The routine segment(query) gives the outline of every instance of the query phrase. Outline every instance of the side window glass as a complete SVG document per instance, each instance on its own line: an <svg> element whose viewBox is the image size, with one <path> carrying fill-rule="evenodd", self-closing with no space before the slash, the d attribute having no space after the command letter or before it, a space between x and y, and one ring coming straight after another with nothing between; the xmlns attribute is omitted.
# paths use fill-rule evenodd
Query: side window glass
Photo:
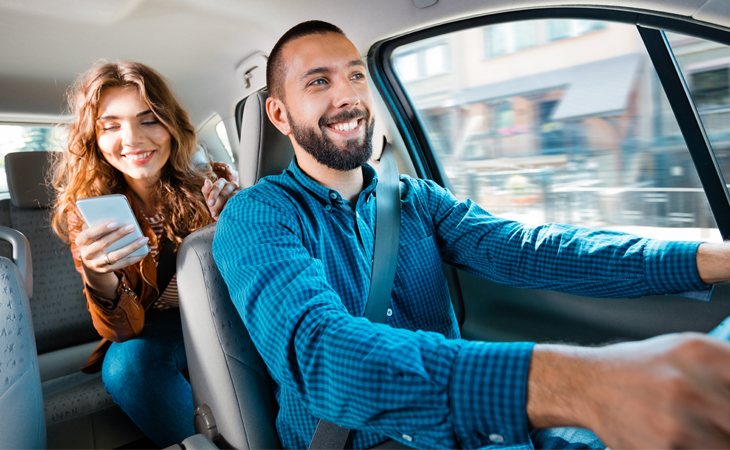
<svg viewBox="0 0 730 450"><path fill-rule="evenodd" d="M235 160L225 124L221 117L217 113L210 116L204 123L200 125L196 131L198 142L205 149L207 159L214 161L224 162L235 166Z"/></svg>
<svg viewBox="0 0 730 450"><path fill-rule="evenodd" d="M67 128L62 125L55 126L48 124L12 124L8 123L4 124L0 123L0 198L7 198L9 194L5 169L5 155L15 152L24 151L61 151L66 144L66 140L68 132Z"/></svg>
<svg viewBox="0 0 730 450"><path fill-rule="evenodd" d="M730 179L730 46L690 36L667 32L667 37L680 68L713 150L726 182Z"/></svg>
<svg viewBox="0 0 730 450"><path fill-rule="evenodd" d="M221 144L224 148L229 157L233 160L233 154L227 132L224 122L221 120L216 124L215 129L216 133Z"/></svg>
<svg viewBox="0 0 730 450"><path fill-rule="evenodd" d="M491 213L531 224L558 222L626 231L647 236L670 239L721 240L687 148L635 26L603 21L568 19L542 19L500 24L464 30L399 47L393 54L393 63L456 196L471 198ZM722 103L726 109L727 72L711 72L696 79L708 104ZM420 68L417 73L433 75L414 76L418 55L427 53L429 46L441 45L450 64L444 72Z"/></svg>

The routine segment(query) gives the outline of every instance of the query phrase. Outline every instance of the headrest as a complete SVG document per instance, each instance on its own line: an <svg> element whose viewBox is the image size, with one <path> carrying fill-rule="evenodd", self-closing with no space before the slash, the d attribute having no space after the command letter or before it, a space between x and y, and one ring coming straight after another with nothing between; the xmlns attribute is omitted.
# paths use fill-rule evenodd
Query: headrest
<svg viewBox="0 0 730 450"><path fill-rule="evenodd" d="M280 133L269 120L265 109L265 105L268 93L264 90L251 94L246 100L243 110L241 122L241 137L239 149L239 179L242 187L251 186L264 176L281 173L290 163L294 154L289 138Z"/></svg>
<svg viewBox="0 0 730 450"><path fill-rule="evenodd" d="M48 177L49 169L54 159L54 152L44 151L11 152L5 155L5 171L12 205L19 208L50 208L53 201L53 193Z"/></svg>

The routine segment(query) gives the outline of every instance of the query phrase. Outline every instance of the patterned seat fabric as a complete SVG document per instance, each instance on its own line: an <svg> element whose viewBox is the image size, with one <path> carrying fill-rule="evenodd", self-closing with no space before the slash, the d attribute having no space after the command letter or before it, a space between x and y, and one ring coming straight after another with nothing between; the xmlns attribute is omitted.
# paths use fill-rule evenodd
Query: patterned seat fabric
<svg viewBox="0 0 730 450"><path fill-rule="evenodd" d="M7 412L0 423L0 448L46 448L46 434L40 376L28 298L24 280L27 275L21 273L15 263L10 258L0 257L0 411ZM19 233L0 226L0 238L5 240L8 234L13 235L15 242L22 241L23 245L21 250L26 256L27 243Z"/></svg>

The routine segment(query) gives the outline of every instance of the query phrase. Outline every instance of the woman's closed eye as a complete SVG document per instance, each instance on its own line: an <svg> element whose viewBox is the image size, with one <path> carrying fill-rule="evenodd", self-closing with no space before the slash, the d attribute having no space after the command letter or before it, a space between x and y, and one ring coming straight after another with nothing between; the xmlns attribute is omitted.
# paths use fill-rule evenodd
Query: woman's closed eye
<svg viewBox="0 0 730 450"><path fill-rule="evenodd" d="M120 128L120 125L115 123L105 123L107 124L102 124L100 128L103 131L112 131Z"/></svg>

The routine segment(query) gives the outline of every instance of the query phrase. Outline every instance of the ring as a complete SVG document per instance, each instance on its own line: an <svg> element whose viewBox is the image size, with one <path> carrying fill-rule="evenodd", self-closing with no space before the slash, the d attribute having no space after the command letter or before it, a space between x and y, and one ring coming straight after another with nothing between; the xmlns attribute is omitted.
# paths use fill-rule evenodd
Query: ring
<svg viewBox="0 0 730 450"><path fill-rule="evenodd" d="M112 265L113 263L110 259L108 254L105 253L104 256L104 260L107 265Z"/></svg>

